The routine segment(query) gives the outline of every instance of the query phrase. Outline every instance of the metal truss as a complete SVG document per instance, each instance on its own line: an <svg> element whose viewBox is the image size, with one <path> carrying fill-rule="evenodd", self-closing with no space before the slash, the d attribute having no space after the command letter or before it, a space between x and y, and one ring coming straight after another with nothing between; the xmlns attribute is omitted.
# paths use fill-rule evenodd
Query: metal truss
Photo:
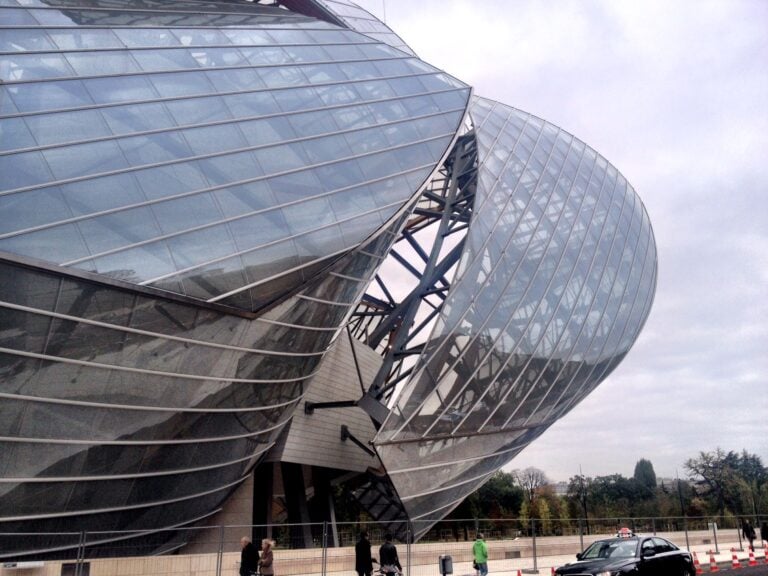
<svg viewBox="0 0 768 576"><path fill-rule="evenodd" d="M474 131L470 131L458 138L450 154L422 194L411 217L403 229L388 257L351 318L349 326L352 335L384 356L383 364L360 404L379 423L386 411L372 409L375 404L386 405L399 385L410 376L443 304L462 250L473 208L477 179L477 155Z"/></svg>

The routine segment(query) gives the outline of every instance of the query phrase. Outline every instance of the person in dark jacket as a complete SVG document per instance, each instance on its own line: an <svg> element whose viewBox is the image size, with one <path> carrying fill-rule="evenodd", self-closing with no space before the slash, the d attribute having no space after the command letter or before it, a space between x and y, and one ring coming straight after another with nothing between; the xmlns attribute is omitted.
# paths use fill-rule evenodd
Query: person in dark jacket
<svg viewBox="0 0 768 576"><path fill-rule="evenodd" d="M371 544L368 538L368 533L365 531L361 531L360 534L359 539L355 546L355 569L358 575L359 576L371 576L373 569L373 564L376 560L372 558L371 549Z"/></svg>
<svg viewBox="0 0 768 576"><path fill-rule="evenodd" d="M745 519L742 525L742 530L744 538L749 541L749 549L754 551L754 541L756 537L755 529L751 525L748 519Z"/></svg>
<svg viewBox="0 0 768 576"><path fill-rule="evenodd" d="M252 576L258 573L259 555L258 550L247 536L243 536L240 541L241 547L241 556L239 572L240 576Z"/></svg>
<svg viewBox="0 0 768 576"><path fill-rule="evenodd" d="M392 542L392 535L386 532L385 537L385 543L379 548L379 560L382 572L387 576L392 576L396 574L402 574L402 567L399 561L396 547Z"/></svg>
<svg viewBox="0 0 768 576"><path fill-rule="evenodd" d="M764 543L764 549L768 549L768 522L764 521L761 524L760 529L761 535L761 539Z"/></svg>

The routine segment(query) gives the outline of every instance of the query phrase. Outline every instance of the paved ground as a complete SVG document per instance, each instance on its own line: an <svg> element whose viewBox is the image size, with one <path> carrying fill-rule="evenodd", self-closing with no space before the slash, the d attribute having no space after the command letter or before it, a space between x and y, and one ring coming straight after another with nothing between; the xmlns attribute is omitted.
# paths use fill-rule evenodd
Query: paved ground
<svg viewBox="0 0 768 576"><path fill-rule="evenodd" d="M764 576L768 575L768 566L755 566L751 568L745 568L734 572L738 572L739 576Z"/></svg>
<svg viewBox="0 0 768 576"><path fill-rule="evenodd" d="M740 576L764 575L768 576L768 566L764 554L764 550L758 550L754 560L759 565L755 566L749 566L748 552L736 551L735 553L740 567L736 568L733 567L733 552L731 552L731 561L722 562L718 561L719 572L732 572ZM705 561L702 566L703 572L707 573L711 572L710 567L710 561Z"/></svg>
<svg viewBox="0 0 768 576"><path fill-rule="evenodd" d="M744 567L740 569L732 569L730 564L724 564L719 567L718 574L727 574L735 576L768 576L768 565L761 565L753 567ZM489 573L489 576L517 576L518 571L510 572L497 572ZM551 572L551 567L545 569L543 568L539 569L538 576L550 576ZM459 573L453 575L455 576L475 576L475 572L469 573ZM709 566L703 566L703 573L706 574L710 573ZM530 570L526 571L520 571L524 574L531 574Z"/></svg>
<svg viewBox="0 0 768 576"><path fill-rule="evenodd" d="M715 555L715 559L718 566L718 573L726 572L735 576L768 576L768 564L765 565L764 552L761 548L756 551L756 561L760 565L753 567L748 567L748 551L735 551L736 555L742 568L732 569L732 552L726 549ZM489 576L518 576L518 570L522 575L534 573L533 559L528 557L523 559L489 562ZM575 560L574 555L566 556L546 556L537 559L536 566L539 576L550 576L553 567L558 567ZM710 573L710 555L706 546L693 546L691 550L696 552L704 574ZM470 563L454 563L454 576L475 576ZM433 576L437 573L434 567L420 566L414 566L411 571L410 576Z"/></svg>

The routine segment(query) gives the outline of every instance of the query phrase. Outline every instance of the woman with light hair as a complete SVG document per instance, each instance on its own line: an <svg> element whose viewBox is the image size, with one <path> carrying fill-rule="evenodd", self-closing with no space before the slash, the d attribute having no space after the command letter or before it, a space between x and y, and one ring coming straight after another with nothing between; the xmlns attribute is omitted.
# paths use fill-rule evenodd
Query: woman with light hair
<svg viewBox="0 0 768 576"><path fill-rule="evenodd" d="M262 550L261 559L259 562L261 576L274 576L273 555L273 551L274 541L267 539L262 539Z"/></svg>

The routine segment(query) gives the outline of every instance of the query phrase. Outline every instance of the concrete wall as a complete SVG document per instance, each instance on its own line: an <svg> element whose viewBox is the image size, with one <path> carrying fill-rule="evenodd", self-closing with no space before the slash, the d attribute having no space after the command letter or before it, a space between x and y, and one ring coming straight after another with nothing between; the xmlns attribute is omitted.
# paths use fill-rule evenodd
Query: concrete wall
<svg viewBox="0 0 768 576"><path fill-rule="evenodd" d="M194 535L184 548L184 552L191 555L217 553L222 539L222 531L216 527L226 526L226 532L223 537L225 541L234 539L237 543L242 535L250 535L253 522L253 497L254 483L252 473L235 491L225 503L221 511L214 515L205 525L209 528L191 531ZM235 527L248 527L241 530ZM237 545L230 542L230 546Z"/></svg>

